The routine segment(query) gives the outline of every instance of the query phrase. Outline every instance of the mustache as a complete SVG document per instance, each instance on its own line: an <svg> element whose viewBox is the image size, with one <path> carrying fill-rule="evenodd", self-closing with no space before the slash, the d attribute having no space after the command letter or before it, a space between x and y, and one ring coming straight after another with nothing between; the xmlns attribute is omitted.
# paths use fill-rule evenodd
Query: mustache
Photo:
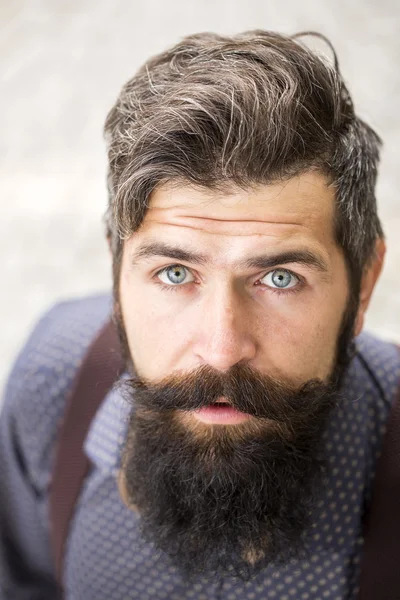
<svg viewBox="0 0 400 600"><path fill-rule="evenodd" d="M325 414L338 400L338 379L333 375L327 383L319 379L312 379L299 386L256 371L247 365L236 364L226 374L216 371L206 364L189 373L178 372L157 382L151 382L136 375L131 378L120 381L118 385L123 395L137 407L159 413L164 413L178 410L187 411L200 409L214 403L222 396L236 409L260 419L297 423L312 421Z"/></svg>

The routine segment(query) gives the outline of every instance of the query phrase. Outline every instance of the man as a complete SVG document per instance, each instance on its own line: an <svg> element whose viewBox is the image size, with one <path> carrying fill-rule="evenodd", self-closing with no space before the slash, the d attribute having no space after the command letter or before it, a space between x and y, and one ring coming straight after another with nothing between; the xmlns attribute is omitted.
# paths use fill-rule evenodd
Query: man
<svg viewBox="0 0 400 600"><path fill-rule="evenodd" d="M357 598L363 538L362 528L386 423L400 375L400 358L394 346L361 332L366 311L383 263L385 246L374 194L380 142L374 131L357 117L338 68L311 51L296 38L256 30L230 38L207 34L190 36L170 50L148 61L123 89L107 119L110 201L106 221L113 266L114 290L112 307L126 362L126 372L116 387L107 395L90 426L84 447L93 465L82 487L66 543L63 583L66 599L285 598ZM55 578L49 539L48 499L58 428L75 374L92 339L109 317L109 298L97 297L59 304L42 319L19 358L9 381L2 418L1 449L2 480L1 499L3 585L7 598L54 598Z"/></svg>

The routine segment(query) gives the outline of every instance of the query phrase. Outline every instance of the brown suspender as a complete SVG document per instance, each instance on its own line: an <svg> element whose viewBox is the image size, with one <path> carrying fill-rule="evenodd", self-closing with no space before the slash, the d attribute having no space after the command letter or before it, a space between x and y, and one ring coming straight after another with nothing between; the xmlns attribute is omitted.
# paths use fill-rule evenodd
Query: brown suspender
<svg viewBox="0 0 400 600"><path fill-rule="evenodd" d="M92 343L76 376L68 402L58 438L50 495L51 542L55 559L57 581L62 589L64 549L70 521L84 480L90 465L82 447L92 419L105 396L123 371L124 365L121 355L119 341L114 325L108 321ZM370 505L364 531L365 535L364 551L362 556L359 600L400 600L400 389L390 414L375 477Z"/></svg>
<svg viewBox="0 0 400 600"><path fill-rule="evenodd" d="M120 345L115 327L110 320L102 329L91 345L75 378L58 437L55 460L53 469L50 493L50 510L51 540L55 562L57 580L62 588L64 549L70 521L84 480L90 466L89 460L84 452L83 447L89 426L102 401L114 383L123 372L124 364L121 356Z"/></svg>
<svg viewBox="0 0 400 600"><path fill-rule="evenodd" d="M371 500L371 506L368 512L364 531L365 539L361 567L359 600L400 600L400 594L400 386L390 414L387 425L386 433L383 440L381 454L377 462L376 475L374 481Z"/></svg>

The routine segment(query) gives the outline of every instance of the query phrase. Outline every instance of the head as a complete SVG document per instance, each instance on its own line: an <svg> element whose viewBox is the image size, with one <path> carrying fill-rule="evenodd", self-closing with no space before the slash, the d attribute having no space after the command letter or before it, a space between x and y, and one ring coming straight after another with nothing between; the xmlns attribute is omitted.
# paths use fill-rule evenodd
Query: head
<svg viewBox="0 0 400 600"><path fill-rule="evenodd" d="M368 304L382 265L385 248L374 197L380 141L375 132L358 118L338 68L293 38L257 30L230 38L206 34L188 37L172 49L148 61L124 87L107 119L110 203L106 219L113 260L115 316L131 376L124 389L134 403L121 474L122 494L142 514L143 534L167 552L187 571L233 568L239 575L300 552L312 507L322 488L325 475L324 436L331 412L342 398L341 382L352 357L354 337L360 333ZM236 409L236 418L218 420L216 407L208 418L203 407L224 401Z"/></svg>

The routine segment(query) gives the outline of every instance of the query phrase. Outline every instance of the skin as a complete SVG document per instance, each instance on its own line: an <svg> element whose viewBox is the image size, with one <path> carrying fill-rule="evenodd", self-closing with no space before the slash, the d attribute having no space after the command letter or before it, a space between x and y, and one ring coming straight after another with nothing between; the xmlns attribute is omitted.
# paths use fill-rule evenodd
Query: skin
<svg viewBox="0 0 400 600"><path fill-rule="evenodd" d="M150 207L140 228L124 245L120 282L120 304L130 350L138 375L155 382L176 371L185 373L205 364L223 372L241 361L261 371L299 385L312 378L327 379L333 368L339 328L348 297L349 289L343 251L336 244L333 231L334 189L328 186L325 176L317 172L308 172L284 182L258 186L247 190L234 189L224 194L183 185L157 187L150 200ZM239 262L252 257L269 255L292 250L308 250L326 264L325 272L297 262L276 265L267 269L240 267ZM373 289L381 271L385 250L384 240L377 240L376 256L363 275L355 335L360 333ZM152 242L161 242L208 256L208 261L203 265L161 256L134 259L139 246ZM178 264L186 268L184 282L174 286L160 270ZM278 269L290 270L296 277L290 278L289 289L277 289L271 274ZM169 284L169 289L164 289L156 282Z"/></svg>

